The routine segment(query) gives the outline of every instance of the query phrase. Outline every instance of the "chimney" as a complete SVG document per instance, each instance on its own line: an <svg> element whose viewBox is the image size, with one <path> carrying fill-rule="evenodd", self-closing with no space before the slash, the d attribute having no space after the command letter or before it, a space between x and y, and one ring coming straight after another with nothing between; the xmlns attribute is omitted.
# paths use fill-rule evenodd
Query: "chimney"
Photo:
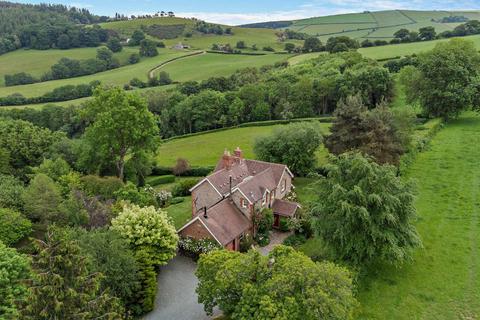
<svg viewBox="0 0 480 320"><path fill-rule="evenodd" d="M203 209L204 213L203 212L203 216L206 220L208 217L207 212L207 208L206 205Z"/></svg>
<svg viewBox="0 0 480 320"><path fill-rule="evenodd" d="M243 154L242 150L238 147L234 150L234 156L240 160L243 158Z"/></svg>
<svg viewBox="0 0 480 320"><path fill-rule="evenodd" d="M222 159L223 159L223 165L226 170L230 170L233 163L233 159L230 153L230 152L225 149Z"/></svg>

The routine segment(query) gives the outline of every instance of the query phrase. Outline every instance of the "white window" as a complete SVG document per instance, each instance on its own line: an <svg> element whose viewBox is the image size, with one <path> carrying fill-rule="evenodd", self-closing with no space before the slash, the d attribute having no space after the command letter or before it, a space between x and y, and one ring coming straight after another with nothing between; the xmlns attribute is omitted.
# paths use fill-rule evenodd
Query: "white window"
<svg viewBox="0 0 480 320"><path fill-rule="evenodd" d="M243 198L240 199L240 204L242 208L247 208L247 201Z"/></svg>
<svg viewBox="0 0 480 320"><path fill-rule="evenodd" d="M282 192L286 190L286 186L287 182L285 178L282 183L282 187L281 190Z"/></svg>
<svg viewBox="0 0 480 320"><path fill-rule="evenodd" d="M262 206L264 206L266 202L266 192L263 196L262 201Z"/></svg>

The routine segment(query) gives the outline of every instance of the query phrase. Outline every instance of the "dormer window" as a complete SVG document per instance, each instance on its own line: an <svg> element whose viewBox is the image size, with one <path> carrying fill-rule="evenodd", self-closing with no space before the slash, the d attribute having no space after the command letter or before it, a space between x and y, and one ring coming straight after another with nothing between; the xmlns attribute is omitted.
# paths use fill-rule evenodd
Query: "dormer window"
<svg viewBox="0 0 480 320"><path fill-rule="evenodd" d="M281 191L284 192L286 190L286 186L287 182L285 178L282 183Z"/></svg>
<svg viewBox="0 0 480 320"><path fill-rule="evenodd" d="M240 198L240 206L243 208L247 208L247 202L244 198Z"/></svg>

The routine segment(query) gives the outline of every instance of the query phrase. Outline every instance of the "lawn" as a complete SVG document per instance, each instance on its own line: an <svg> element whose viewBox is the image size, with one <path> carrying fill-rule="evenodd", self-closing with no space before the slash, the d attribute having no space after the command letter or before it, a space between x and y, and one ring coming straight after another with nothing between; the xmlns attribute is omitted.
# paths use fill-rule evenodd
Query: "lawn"
<svg viewBox="0 0 480 320"><path fill-rule="evenodd" d="M254 158L253 145L256 138L270 134L274 128L282 127L278 125L238 128L192 136L168 141L164 143L159 147L156 158L158 165L172 167L178 158L186 158L192 166L208 166L215 165L223 153L225 149L232 150L239 146L244 152L245 158ZM331 125L327 123L320 123L324 133L328 132L327 128ZM319 152L319 160L326 155L322 148Z"/></svg>
<svg viewBox="0 0 480 320"><path fill-rule="evenodd" d="M187 196L189 197L184 197L184 201L180 203L172 205L164 209L171 218L173 219L174 225L177 230L183 226L187 222L191 219L192 215L192 209L191 196Z"/></svg>
<svg viewBox="0 0 480 320"><path fill-rule="evenodd" d="M46 72L50 70L50 67L63 57L80 60L92 58L95 58L96 54L97 48L74 48L76 49L61 50L57 49L43 50L22 49L0 55L0 87L4 85L4 75L25 72L37 77L41 76ZM129 47L113 55L118 58L122 64L127 63L128 57L133 53L138 52L138 47Z"/></svg>
<svg viewBox="0 0 480 320"><path fill-rule="evenodd" d="M413 263L397 268L384 266L373 271L360 288L359 295L361 307L358 319L478 319L480 315L480 188L480 167L478 166L480 133L480 116L469 113L450 123L434 138L430 150L420 154L417 160L409 170L407 177L418 181L418 197L416 202L419 218L417 226L425 248L416 251Z"/></svg>

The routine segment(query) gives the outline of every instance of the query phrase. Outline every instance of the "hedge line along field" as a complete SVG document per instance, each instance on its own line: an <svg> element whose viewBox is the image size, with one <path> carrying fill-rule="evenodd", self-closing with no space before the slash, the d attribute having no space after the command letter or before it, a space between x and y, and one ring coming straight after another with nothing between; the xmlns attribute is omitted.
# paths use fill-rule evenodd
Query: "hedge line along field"
<svg viewBox="0 0 480 320"><path fill-rule="evenodd" d="M280 61L287 60L290 55L279 54L255 55L240 55L208 54L200 56L193 56L174 61L157 70L157 73L164 70L170 73L170 77L174 81L202 80L214 76L227 76L239 69L250 67L259 67ZM135 77L147 82L147 75L150 70L161 64L166 62L171 59L181 57L192 53L187 51L176 51L163 48L158 56L151 58L146 58L138 63L91 75L67 79L55 80L46 82L27 85L7 87L0 88L0 97L7 96L14 93L19 93L27 97L34 97L42 95L60 86L69 85L85 84L95 80L99 80L104 84L122 86Z"/></svg>
<svg viewBox="0 0 480 320"><path fill-rule="evenodd" d="M438 40L401 44L382 46L377 47L361 48L357 50L366 57L374 59L385 59L392 58L414 54L430 50L434 48L437 43L449 41L449 39L440 39ZM480 35L473 35L459 38L462 39L474 42L474 45L480 50Z"/></svg>
<svg viewBox="0 0 480 320"><path fill-rule="evenodd" d="M256 138L268 135L276 128L281 127L282 123L277 125L237 128L180 138L167 141L160 145L157 154L156 160L157 165L170 167L174 166L178 158L186 158L192 166L208 166L215 165L225 149L234 150L238 145L244 152L245 157L250 158L254 158L253 146ZM321 161L325 159L326 151L322 148L318 153L318 159ZM319 123L324 134L328 133L329 123Z"/></svg>
<svg viewBox="0 0 480 320"><path fill-rule="evenodd" d="M359 293L360 309L357 319L480 319L480 168L477 163L480 156L480 115L472 113L466 113L457 120L453 120L442 129L433 140L428 151L420 154L414 164L408 170L407 177L417 180L418 196L416 202L419 217L417 227L423 242L423 249L416 250L413 263L407 263L399 268L384 266L374 266L370 277L361 283Z"/></svg>
<svg viewBox="0 0 480 320"><path fill-rule="evenodd" d="M330 36L348 36L358 40L369 39L374 40L379 39L388 40L393 38L393 34L401 28L405 28L416 31L421 28L427 26L433 26L438 33L449 30L453 30L459 23L441 23L440 20L445 17L454 16L464 16L470 19L480 20L480 11L424 11L402 10L389 10L385 11L367 11L360 13L344 14L312 18L294 21L288 28L300 32L319 37L322 41L326 41Z"/></svg>
<svg viewBox="0 0 480 320"><path fill-rule="evenodd" d="M81 60L95 58L96 54L97 48L77 48L65 50L55 49L44 50L22 49L0 55L0 86L5 86L4 75L13 74L21 72L25 72L30 74L35 77L40 77L46 72L50 70L51 66L58 62L62 58L67 58ZM121 64L126 64L129 56L133 53L138 53L138 47L125 47L120 53L114 53L114 57L118 58Z"/></svg>

